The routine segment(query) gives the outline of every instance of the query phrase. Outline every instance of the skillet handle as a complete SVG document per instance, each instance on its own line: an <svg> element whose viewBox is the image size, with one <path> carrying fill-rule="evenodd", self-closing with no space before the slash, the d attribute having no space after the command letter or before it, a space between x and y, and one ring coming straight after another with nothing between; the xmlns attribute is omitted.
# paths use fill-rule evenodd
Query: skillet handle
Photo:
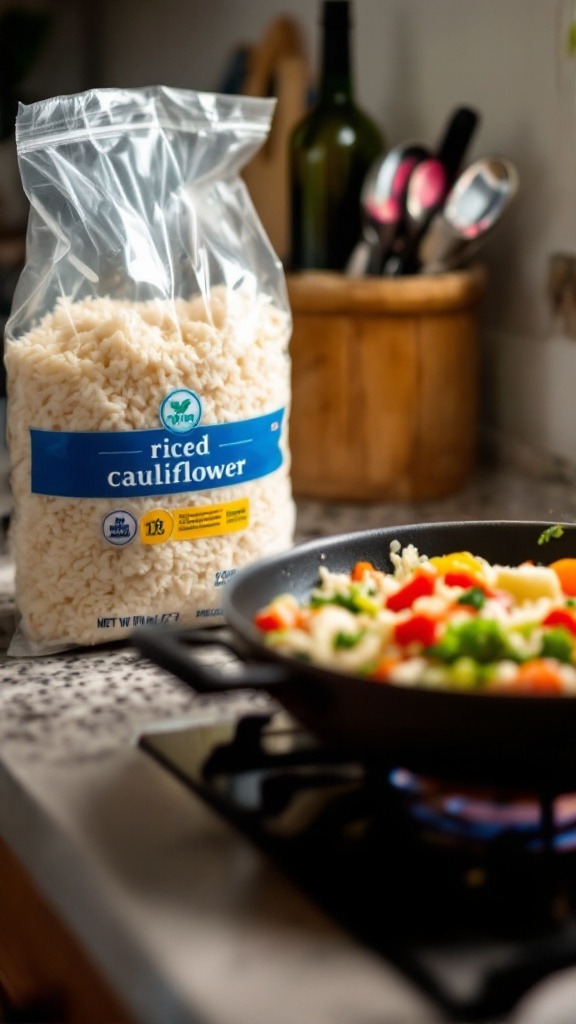
<svg viewBox="0 0 576 1024"><path fill-rule="evenodd" d="M230 673L206 664L193 648L208 645L223 647L242 657L243 653L240 646L229 631L217 629L195 630L177 630L154 626L138 628L131 636L131 643L143 656L171 673L199 692L206 693L228 692L237 689L260 689L268 691L289 681L289 669L270 663L242 662Z"/></svg>

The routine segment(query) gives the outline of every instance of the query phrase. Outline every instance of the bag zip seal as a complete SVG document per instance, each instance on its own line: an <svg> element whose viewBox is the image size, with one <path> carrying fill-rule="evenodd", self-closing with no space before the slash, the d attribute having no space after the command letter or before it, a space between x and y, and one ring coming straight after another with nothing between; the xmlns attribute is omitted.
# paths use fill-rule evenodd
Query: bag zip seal
<svg viewBox="0 0 576 1024"><path fill-rule="evenodd" d="M19 129L16 125L16 140L19 153L26 153L45 146L54 146L87 139L112 137L123 133L154 129L159 131L170 130L189 134L208 125L211 131L222 133L230 132L233 128L235 135L241 134L245 137L257 137L268 133L269 125L266 121L208 121L204 119L182 123L154 119L150 121L133 122L93 126L84 125L80 128L58 132L50 131L40 131L37 135L32 128L32 137L26 138L27 129Z"/></svg>

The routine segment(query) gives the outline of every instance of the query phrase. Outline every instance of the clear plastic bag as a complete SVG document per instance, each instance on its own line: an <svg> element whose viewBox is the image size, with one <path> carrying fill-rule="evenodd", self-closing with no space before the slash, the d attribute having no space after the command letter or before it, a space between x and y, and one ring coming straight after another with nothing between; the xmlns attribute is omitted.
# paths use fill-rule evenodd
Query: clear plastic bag
<svg viewBox="0 0 576 1024"><path fill-rule="evenodd" d="M4 346L8 385L8 438L14 506L11 538L16 564L16 596L22 622L9 653L40 653L123 638L140 624L172 622L195 626L222 622L221 589L242 565L292 544L295 512L290 489L288 438L291 321L283 270L261 226L239 172L268 134L275 101L153 87L140 90L97 90L19 107L16 137L21 178L30 202L26 263L15 293Z"/></svg>

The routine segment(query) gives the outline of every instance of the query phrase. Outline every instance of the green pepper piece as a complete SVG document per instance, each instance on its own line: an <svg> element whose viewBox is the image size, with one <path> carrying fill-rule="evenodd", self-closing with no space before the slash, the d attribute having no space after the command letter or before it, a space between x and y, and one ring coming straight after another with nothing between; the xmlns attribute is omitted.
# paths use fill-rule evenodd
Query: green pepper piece
<svg viewBox="0 0 576 1024"><path fill-rule="evenodd" d="M311 607L320 607L328 605L334 605L346 608L354 613L365 612L373 616L380 610L381 605L376 601L365 594L360 588L352 587L348 594L337 593L329 597L327 597L319 593L314 593L311 595L310 602Z"/></svg>
<svg viewBox="0 0 576 1024"><path fill-rule="evenodd" d="M464 605L468 605L478 610L482 608L486 602L486 596L483 590L479 587L471 587L461 594L456 603Z"/></svg>
<svg viewBox="0 0 576 1024"><path fill-rule="evenodd" d="M540 656L545 657L553 658L563 663L571 663L574 646L573 638L566 628L561 627L557 627L548 630L543 634L541 643Z"/></svg>
<svg viewBox="0 0 576 1024"><path fill-rule="evenodd" d="M337 632L333 640L333 646L335 650L342 649L350 649L356 646L359 642L364 634L364 631L361 630L357 632L350 633L343 631Z"/></svg>

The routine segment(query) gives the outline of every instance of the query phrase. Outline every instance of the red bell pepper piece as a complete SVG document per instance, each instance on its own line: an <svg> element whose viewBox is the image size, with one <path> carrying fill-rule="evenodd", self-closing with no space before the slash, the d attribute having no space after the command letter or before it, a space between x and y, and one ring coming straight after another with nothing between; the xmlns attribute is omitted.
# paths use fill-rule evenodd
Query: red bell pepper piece
<svg viewBox="0 0 576 1024"><path fill-rule="evenodd" d="M278 602L270 604L269 606L256 613L254 620L256 626L261 630L265 632L292 628L297 624L298 616L298 609L289 605Z"/></svg>
<svg viewBox="0 0 576 1024"><path fill-rule="evenodd" d="M394 612L398 612L410 608L418 597L433 595L435 587L435 577L428 573L418 573L406 584L394 594L389 597L386 602L386 607Z"/></svg>
<svg viewBox="0 0 576 1024"><path fill-rule="evenodd" d="M467 590L473 588L478 588L488 597L494 596L494 592L489 589L479 578L470 573L463 571L456 571L446 573L444 580L448 586L457 586Z"/></svg>
<svg viewBox="0 0 576 1024"><path fill-rule="evenodd" d="M412 643L420 643L426 648L434 643L436 636L437 621L430 616L422 613L412 615L409 619L396 624L394 631L394 638L396 643L401 646L405 646Z"/></svg>
<svg viewBox="0 0 576 1024"><path fill-rule="evenodd" d="M576 636L576 618L574 614L567 609L562 608L558 608L552 610L542 621L543 626L560 626L565 628Z"/></svg>
<svg viewBox="0 0 576 1024"><path fill-rule="evenodd" d="M478 580L473 574L462 571L447 572L444 578L445 582L448 586L458 586L467 589L478 586Z"/></svg>
<svg viewBox="0 0 576 1024"><path fill-rule="evenodd" d="M283 628L283 623L280 617L274 612L264 612L256 614L255 618L255 625L261 630L267 632L277 630Z"/></svg>

